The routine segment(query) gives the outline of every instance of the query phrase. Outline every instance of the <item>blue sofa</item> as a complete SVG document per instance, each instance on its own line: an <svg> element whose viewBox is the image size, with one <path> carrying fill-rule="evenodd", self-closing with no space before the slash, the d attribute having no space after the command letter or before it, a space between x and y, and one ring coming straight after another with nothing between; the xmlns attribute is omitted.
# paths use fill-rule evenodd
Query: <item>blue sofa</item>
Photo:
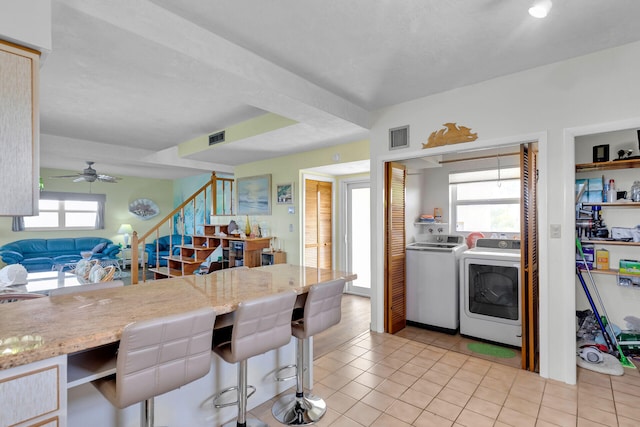
<svg viewBox="0 0 640 427"><path fill-rule="evenodd" d="M92 259L115 259L121 248L108 239L96 237L79 237L75 238L29 239L15 241L0 247L0 256L6 264L22 264L28 272L52 270L52 267L56 264L80 261L81 257L80 252L97 250L92 255ZM98 247L100 243L102 248Z"/></svg>
<svg viewBox="0 0 640 427"><path fill-rule="evenodd" d="M145 246L145 252L148 254L147 261L149 267L156 267L156 261L159 257L158 266L167 266L167 260L162 258L166 256L179 254L179 249L177 246L181 245L183 240L183 236L179 234L173 234L159 237L151 243L147 243ZM192 240L191 236L185 235L184 238L184 244L191 244Z"/></svg>

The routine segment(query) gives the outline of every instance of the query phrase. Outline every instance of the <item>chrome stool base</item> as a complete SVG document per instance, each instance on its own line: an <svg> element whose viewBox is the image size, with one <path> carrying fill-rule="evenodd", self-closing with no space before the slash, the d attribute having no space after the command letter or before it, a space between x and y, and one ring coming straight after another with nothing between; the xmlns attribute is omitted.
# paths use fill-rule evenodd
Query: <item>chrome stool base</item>
<svg viewBox="0 0 640 427"><path fill-rule="evenodd" d="M302 398L295 395L287 395L280 398L272 407L272 413L275 419L281 423L287 425L307 425L315 423L321 419L327 410L326 402L321 398L305 392Z"/></svg>
<svg viewBox="0 0 640 427"><path fill-rule="evenodd" d="M234 420L227 423L222 426L223 427L270 427L265 423L259 420L252 418L248 418L243 426L237 423L237 420L234 419Z"/></svg>

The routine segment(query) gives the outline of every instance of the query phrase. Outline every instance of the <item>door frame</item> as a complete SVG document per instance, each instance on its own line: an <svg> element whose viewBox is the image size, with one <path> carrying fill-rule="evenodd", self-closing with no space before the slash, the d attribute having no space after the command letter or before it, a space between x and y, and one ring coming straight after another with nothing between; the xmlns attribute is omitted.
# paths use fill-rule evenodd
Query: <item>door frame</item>
<svg viewBox="0 0 640 427"><path fill-rule="evenodd" d="M496 139L479 139L470 144L460 144L424 149L420 149L418 144L412 149L405 151L384 153L374 157L371 162L371 178L373 191L371 197L372 220L371 224L372 242L372 298L371 328L374 332L384 332L384 274L385 252L384 234L385 226L384 222L385 198L385 164L388 162L414 159L429 156L454 153L474 149L495 148L518 145L534 141L538 142L538 169L539 173L538 190L538 201L543 204L547 197L547 178L549 165L548 156L548 136L546 130ZM549 237L544 231L548 229L548 219L546 215L542 215L538 218L539 254L540 314L539 328L540 334L540 376L548 377L549 360L550 354L549 331L551 327L547 314L549 306L547 299L549 282L547 264Z"/></svg>
<svg viewBox="0 0 640 427"><path fill-rule="evenodd" d="M299 265L304 265L305 241L305 234L306 200L306 179L318 181L329 182L332 184L332 237L332 243L336 240L336 204L337 200L336 189L336 179L331 176L324 176L306 172L302 172L300 184L301 189L300 216L300 237L299 260ZM336 245L332 244L332 261L332 265L336 266Z"/></svg>
<svg viewBox="0 0 640 427"><path fill-rule="evenodd" d="M348 235L349 231L348 226L349 211L348 196L348 187L352 184L366 184L371 193L371 182L370 178L358 177L360 178L349 178L340 181L339 196L341 201L339 219L339 233L340 237L336 246L339 250L340 255L340 264L336 265L345 271L349 271L350 263L350 256L348 244ZM371 297L371 286L368 292L364 293L356 291L352 288L351 282L348 282L345 292L357 295ZM370 248L370 262L372 258L372 253ZM370 214L370 223L372 217Z"/></svg>

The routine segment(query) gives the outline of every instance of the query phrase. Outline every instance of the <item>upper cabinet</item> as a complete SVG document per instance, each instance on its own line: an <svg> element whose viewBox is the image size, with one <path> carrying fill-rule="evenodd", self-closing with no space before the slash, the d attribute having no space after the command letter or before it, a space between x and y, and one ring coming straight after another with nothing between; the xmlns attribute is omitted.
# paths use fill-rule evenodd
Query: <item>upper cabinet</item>
<svg viewBox="0 0 640 427"><path fill-rule="evenodd" d="M39 52L7 42L0 41L0 111L0 196L0 216L19 215L23 216L38 215L39 170L39 113L38 109L39 87Z"/></svg>

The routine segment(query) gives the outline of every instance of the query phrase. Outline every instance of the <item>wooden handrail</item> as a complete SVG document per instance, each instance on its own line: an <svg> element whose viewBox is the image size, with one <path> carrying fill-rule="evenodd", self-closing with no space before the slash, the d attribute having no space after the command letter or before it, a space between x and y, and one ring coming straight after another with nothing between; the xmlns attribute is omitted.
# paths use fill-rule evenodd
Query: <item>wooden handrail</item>
<svg viewBox="0 0 640 427"><path fill-rule="evenodd" d="M228 181L233 182L233 179L227 178L218 178L215 172L213 172L210 180L167 215L147 231L147 232L140 237L135 229L132 234L131 255L131 284L137 284L139 274L138 265L140 247L144 256L147 240L152 234L156 241L156 257L155 264L158 268L160 259L157 239L160 237L160 228L169 223L169 247L173 247L172 237L175 233L173 219L178 213L184 220L184 210L191 202L193 205L194 217L192 235L196 234L196 220L195 216L196 208L196 201L202 193L205 207L203 210L203 224L207 224L207 189L211 186L211 192L210 211L213 215L217 210L217 181ZM146 272L147 264L143 256L142 281L146 281ZM184 237L186 233L183 222L181 237L181 244L184 244Z"/></svg>

